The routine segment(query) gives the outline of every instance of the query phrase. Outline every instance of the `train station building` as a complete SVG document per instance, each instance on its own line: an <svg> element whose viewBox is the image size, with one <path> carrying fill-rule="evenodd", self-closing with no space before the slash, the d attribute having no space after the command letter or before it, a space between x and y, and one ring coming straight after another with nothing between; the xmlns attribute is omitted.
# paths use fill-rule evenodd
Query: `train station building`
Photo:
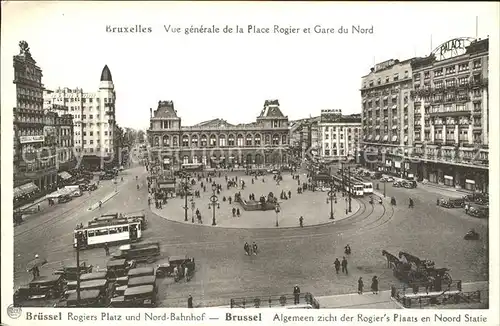
<svg viewBox="0 0 500 326"><path fill-rule="evenodd" d="M160 101L156 110L150 110L150 128L147 133L150 146L151 160L160 163L163 171L172 171L180 169L183 165L198 164L210 168L254 168L274 165L278 166L289 163L289 140L288 117L282 113L278 100L267 100L255 122L236 124L232 124L223 119L214 119L196 124L192 126L183 126L181 118L174 106L173 101Z"/></svg>

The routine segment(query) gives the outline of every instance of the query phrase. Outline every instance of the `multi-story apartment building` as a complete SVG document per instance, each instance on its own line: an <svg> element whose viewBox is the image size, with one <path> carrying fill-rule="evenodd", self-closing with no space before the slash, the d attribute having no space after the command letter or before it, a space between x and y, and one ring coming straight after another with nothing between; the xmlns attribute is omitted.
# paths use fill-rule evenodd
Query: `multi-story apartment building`
<svg viewBox="0 0 500 326"><path fill-rule="evenodd" d="M115 130L115 107L116 95L111 73L107 65L102 70L98 92L88 93L79 88L72 89L68 88L59 88L54 91L48 90L44 91L44 106L49 109L54 105L58 105L68 107L68 113L72 115L74 124L73 131L75 149L75 153L82 158L83 164L98 165L104 162L111 163L117 155L115 155L117 150L113 135Z"/></svg>
<svg viewBox="0 0 500 326"><path fill-rule="evenodd" d="M55 150L55 146L50 140L45 144L45 132L44 128L45 120L43 105L43 96L42 71L32 56L27 42L21 40L19 44L21 52L13 57L14 71L14 83L16 87L16 106L14 110L14 154L13 158L14 178L14 197L28 195L35 191L48 189L57 183L57 174Z"/></svg>
<svg viewBox="0 0 500 326"><path fill-rule="evenodd" d="M361 115L357 114L347 115L343 115L341 110L329 109L331 110L322 110L321 113L319 126L321 147L321 157L327 160L352 160L356 159L358 155L359 139L361 136Z"/></svg>
<svg viewBox="0 0 500 326"><path fill-rule="evenodd" d="M488 140L489 128L488 124L489 110L488 65L488 39L480 40L461 38L448 41L441 45L428 57L416 59L412 62L413 84L412 98L415 106L414 113L415 145L412 156L414 159L411 165L411 171L421 180L472 190L488 191Z"/></svg>
<svg viewBox="0 0 500 326"><path fill-rule="evenodd" d="M147 132L153 160L158 160L164 171L170 171L178 169L184 164L202 164L207 167L218 168L222 167L231 168L286 164L288 160L289 137L288 122L288 117L284 116L277 100L265 101L263 109L254 123L233 125L222 119L215 119L190 126L183 126L172 101L160 101L156 110L151 109L150 128Z"/></svg>
<svg viewBox="0 0 500 326"><path fill-rule="evenodd" d="M372 169L400 175L410 168L400 159L407 153L413 142L413 104L411 99L412 81L412 69L411 65L412 59L401 61L392 59L377 64L372 68L370 73L362 78L361 96L362 100L362 133L360 163Z"/></svg>
<svg viewBox="0 0 500 326"><path fill-rule="evenodd" d="M299 158L308 158L310 159L320 154L321 150L321 138L318 125L321 117L313 117L291 121L289 122L290 130L290 148L293 156Z"/></svg>

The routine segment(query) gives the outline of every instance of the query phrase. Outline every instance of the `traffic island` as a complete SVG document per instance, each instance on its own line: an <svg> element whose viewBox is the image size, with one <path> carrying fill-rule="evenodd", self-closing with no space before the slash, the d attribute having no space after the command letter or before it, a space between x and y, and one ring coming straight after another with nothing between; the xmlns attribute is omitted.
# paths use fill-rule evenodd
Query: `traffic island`
<svg viewBox="0 0 500 326"><path fill-rule="evenodd" d="M99 208L100 203L101 205L101 206L119 193L119 191L118 190L110 193L103 198L99 201L93 204L86 210L91 211L92 211Z"/></svg>

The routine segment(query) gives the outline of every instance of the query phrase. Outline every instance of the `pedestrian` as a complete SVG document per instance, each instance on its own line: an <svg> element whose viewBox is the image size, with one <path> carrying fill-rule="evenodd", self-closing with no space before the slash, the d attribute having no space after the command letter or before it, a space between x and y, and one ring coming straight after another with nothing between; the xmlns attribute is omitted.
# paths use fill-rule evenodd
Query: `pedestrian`
<svg viewBox="0 0 500 326"><path fill-rule="evenodd" d="M240 217L240 209L238 208L237 207L236 212L237 216Z"/></svg>
<svg viewBox="0 0 500 326"><path fill-rule="evenodd" d="M253 254L253 255L257 255L258 248L256 243L254 241L252 246Z"/></svg>
<svg viewBox="0 0 500 326"><path fill-rule="evenodd" d="M102 205L102 201L99 201L99 209L101 209Z"/></svg>
<svg viewBox="0 0 500 326"><path fill-rule="evenodd" d="M336 272L337 275L339 272L341 263L340 262L338 258L336 258L335 262L334 260L334 265Z"/></svg>
<svg viewBox="0 0 500 326"><path fill-rule="evenodd" d="M192 294L189 294L187 302L188 304L188 308L193 308L193 299L191 295Z"/></svg>
<svg viewBox="0 0 500 326"><path fill-rule="evenodd" d="M291 194L292 194L290 190L288 192L288 198L292 199L291 198Z"/></svg>
<svg viewBox="0 0 500 326"><path fill-rule="evenodd" d="M371 289L373 293L374 294L378 294L379 290L378 289L378 280L377 276L373 276L372 280Z"/></svg>
<svg viewBox="0 0 500 326"><path fill-rule="evenodd" d="M230 195L228 199L230 206L232 202L232 198Z"/></svg>
<svg viewBox="0 0 500 326"><path fill-rule="evenodd" d="M107 256L109 256L109 248L107 243L104 243L104 248L106 257Z"/></svg>
<svg viewBox="0 0 500 326"><path fill-rule="evenodd" d="M40 205L41 204L38 204L37 207L38 212L40 212L40 208L41 210Z"/></svg>
<svg viewBox="0 0 500 326"><path fill-rule="evenodd" d="M236 208L233 207L232 210L232 214L234 218L236 215Z"/></svg>
<svg viewBox="0 0 500 326"><path fill-rule="evenodd" d="M188 269L187 265L185 265L184 270L184 275L186 283L189 281L188 276Z"/></svg>
<svg viewBox="0 0 500 326"><path fill-rule="evenodd" d="M294 304L299 304L300 290L299 286L296 284L293 289L294 299Z"/></svg>
<svg viewBox="0 0 500 326"><path fill-rule="evenodd" d="M363 277L359 277L358 282L358 294L363 294L363 290L364 284L362 278Z"/></svg>
<svg viewBox="0 0 500 326"><path fill-rule="evenodd" d="M246 256L250 255L250 246L247 241L246 243L245 241L244 247L245 255L248 255Z"/></svg>
<svg viewBox="0 0 500 326"><path fill-rule="evenodd" d="M299 221L300 228L301 227L303 227L303 216L300 216Z"/></svg>
<svg viewBox="0 0 500 326"><path fill-rule="evenodd" d="M347 276L348 272L347 265L348 263L344 255L342 262L341 263L342 268L342 272L345 272Z"/></svg>

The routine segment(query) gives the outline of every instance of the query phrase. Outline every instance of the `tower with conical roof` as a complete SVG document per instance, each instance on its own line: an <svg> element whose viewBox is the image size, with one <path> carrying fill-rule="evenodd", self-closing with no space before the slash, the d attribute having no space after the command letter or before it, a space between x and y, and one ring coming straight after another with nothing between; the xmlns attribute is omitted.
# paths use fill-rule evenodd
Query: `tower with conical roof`
<svg viewBox="0 0 500 326"><path fill-rule="evenodd" d="M100 81L100 85L99 89L114 89L114 86L111 73L109 67L106 65L105 65L102 71Z"/></svg>

